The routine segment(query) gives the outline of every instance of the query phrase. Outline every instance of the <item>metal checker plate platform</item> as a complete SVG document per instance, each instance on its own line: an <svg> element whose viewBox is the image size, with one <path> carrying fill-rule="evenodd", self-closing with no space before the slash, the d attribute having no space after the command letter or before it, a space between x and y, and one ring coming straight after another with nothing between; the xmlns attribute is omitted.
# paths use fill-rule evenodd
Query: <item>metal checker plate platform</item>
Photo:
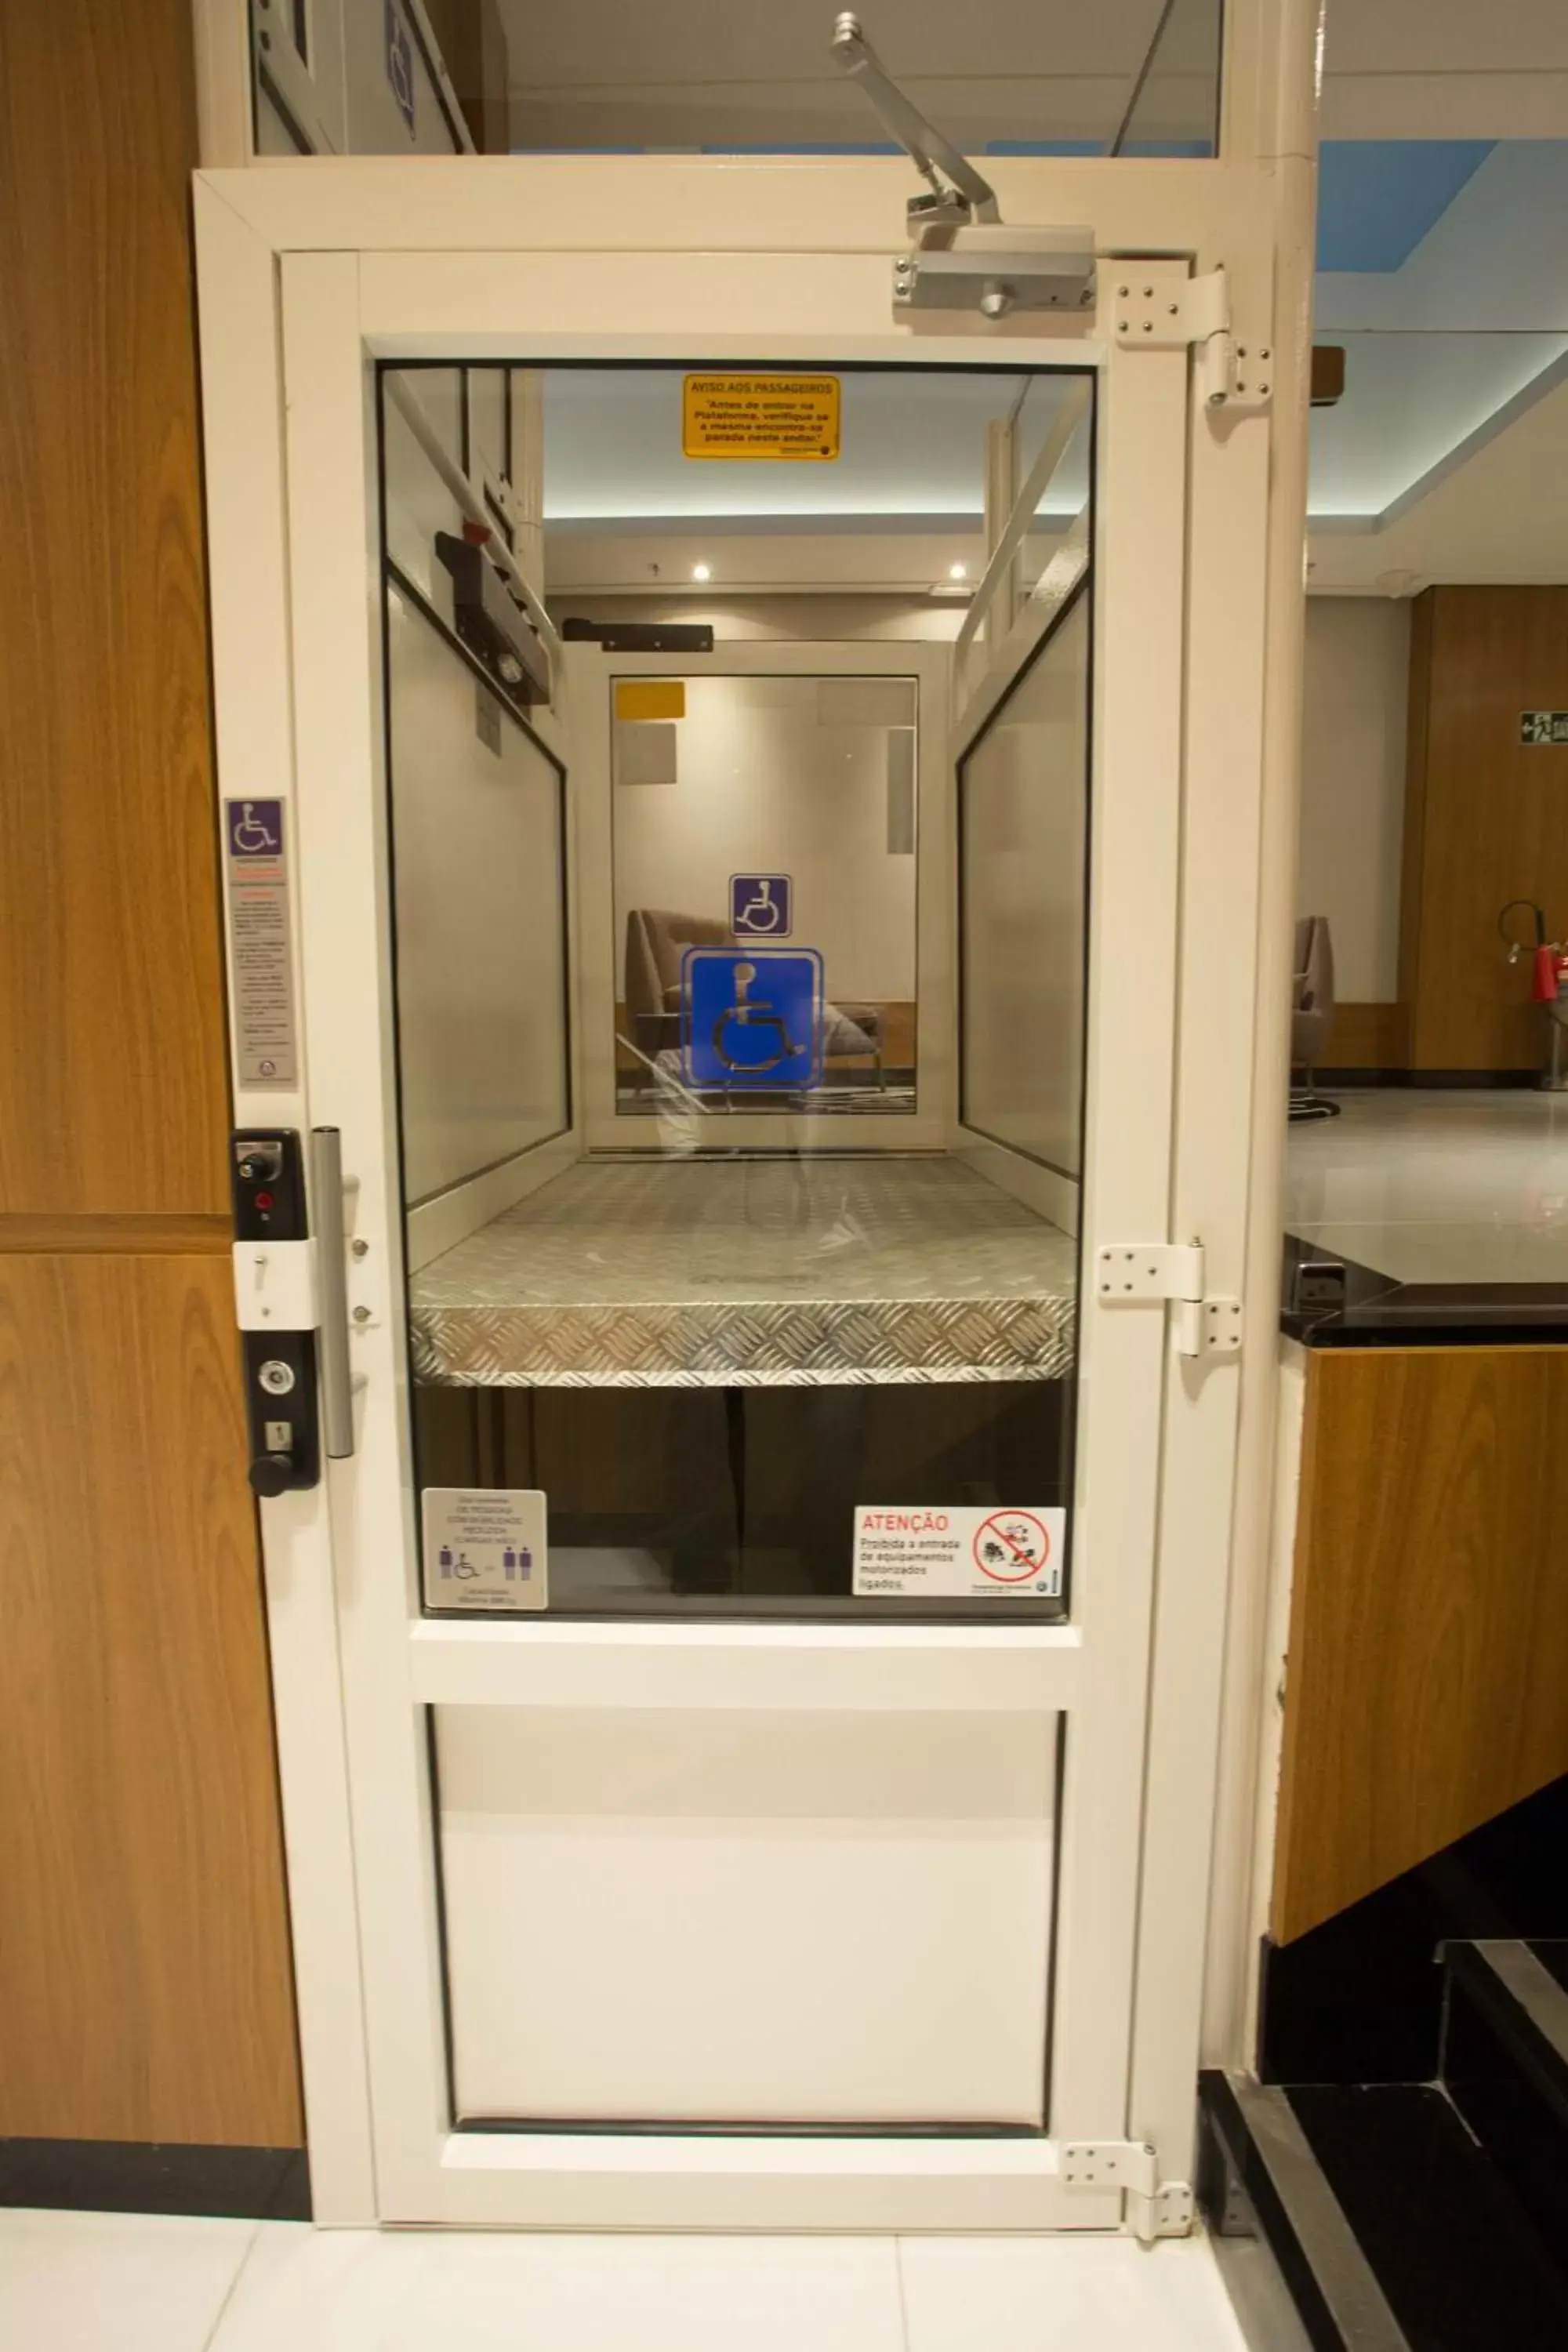
<svg viewBox="0 0 1568 2352"><path fill-rule="evenodd" d="M936 1158L580 1163L416 1274L410 1289L414 1370L425 1383L467 1386L701 1386L982 1381L1058 1379L1073 1365L1077 1244L960 1162Z"/></svg>

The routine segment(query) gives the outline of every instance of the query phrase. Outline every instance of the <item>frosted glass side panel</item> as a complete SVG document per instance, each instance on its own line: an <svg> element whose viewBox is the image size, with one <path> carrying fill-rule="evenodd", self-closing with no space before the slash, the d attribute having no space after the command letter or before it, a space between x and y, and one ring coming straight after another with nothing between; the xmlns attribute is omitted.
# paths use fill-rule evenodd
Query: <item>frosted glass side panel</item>
<svg viewBox="0 0 1568 2352"><path fill-rule="evenodd" d="M960 767L962 1038L961 1116L964 1125L1070 1178L1080 1176L1084 1033L1089 739L1089 595L1083 590Z"/></svg>
<svg viewBox="0 0 1568 2352"><path fill-rule="evenodd" d="M393 587L387 596L390 758L405 1197L411 1207L568 1128L562 779L556 767L427 619Z"/></svg>
<svg viewBox="0 0 1568 2352"><path fill-rule="evenodd" d="M710 2124L1044 2125L1058 1719L1053 1714L743 1714L445 1707L435 1710L454 2103L465 2120Z"/></svg>

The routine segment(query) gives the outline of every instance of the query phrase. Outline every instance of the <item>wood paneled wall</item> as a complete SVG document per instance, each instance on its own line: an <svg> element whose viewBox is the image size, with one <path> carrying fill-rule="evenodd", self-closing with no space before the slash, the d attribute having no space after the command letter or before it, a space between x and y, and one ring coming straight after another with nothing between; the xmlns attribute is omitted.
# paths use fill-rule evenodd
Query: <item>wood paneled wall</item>
<svg viewBox="0 0 1568 2352"><path fill-rule="evenodd" d="M1401 918L1400 996L1411 1017L1410 1064L1414 1069L1506 1070L1535 1067L1541 1059L1540 1012L1530 1003L1528 964L1509 968L1497 929L1498 910L1512 898L1530 898L1543 905L1554 936L1568 935L1568 749L1521 745L1520 713L1530 709L1568 709L1568 587L1455 587L1428 589L1414 606Z"/></svg>
<svg viewBox="0 0 1568 2352"><path fill-rule="evenodd" d="M1277 1939L1289 1942L1568 1769L1568 1347L1310 1350L1285 1703L1284 1744L1272 1922Z"/></svg>
<svg viewBox="0 0 1568 2352"><path fill-rule="evenodd" d="M297 2145L300 2115L256 1528L247 1485L223 1190L226 1102L198 465L189 192L195 151L190 0L0 0L0 282L5 289L6 364L0 371L0 499L8 529L0 581L0 2135Z"/></svg>
<svg viewBox="0 0 1568 2352"><path fill-rule="evenodd" d="M1408 1019L1405 1007L1399 1003L1373 1002L1339 1002L1335 1007L1328 1043L1320 1066L1325 1070L1403 1069L1408 1066Z"/></svg>

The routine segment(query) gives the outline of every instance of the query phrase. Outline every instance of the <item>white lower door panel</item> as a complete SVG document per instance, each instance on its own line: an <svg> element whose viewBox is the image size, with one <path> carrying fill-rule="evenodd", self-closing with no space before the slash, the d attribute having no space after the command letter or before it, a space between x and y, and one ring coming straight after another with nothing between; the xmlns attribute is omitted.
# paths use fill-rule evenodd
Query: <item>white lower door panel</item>
<svg viewBox="0 0 1568 2352"><path fill-rule="evenodd" d="M447 1978L457 2113L467 2121L1043 2126L1058 1718L1052 1714L699 1714L441 1706L436 1712Z"/></svg>

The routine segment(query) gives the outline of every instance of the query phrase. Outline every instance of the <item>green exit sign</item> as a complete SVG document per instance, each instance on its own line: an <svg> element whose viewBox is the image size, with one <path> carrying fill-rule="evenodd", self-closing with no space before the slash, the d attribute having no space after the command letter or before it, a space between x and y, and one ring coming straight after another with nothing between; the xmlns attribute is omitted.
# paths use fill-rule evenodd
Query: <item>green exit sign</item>
<svg viewBox="0 0 1568 2352"><path fill-rule="evenodd" d="M1531 710L1520 713L1520 742L1526 746L1552 745L1568 747L1568 711Z"/></svg>

